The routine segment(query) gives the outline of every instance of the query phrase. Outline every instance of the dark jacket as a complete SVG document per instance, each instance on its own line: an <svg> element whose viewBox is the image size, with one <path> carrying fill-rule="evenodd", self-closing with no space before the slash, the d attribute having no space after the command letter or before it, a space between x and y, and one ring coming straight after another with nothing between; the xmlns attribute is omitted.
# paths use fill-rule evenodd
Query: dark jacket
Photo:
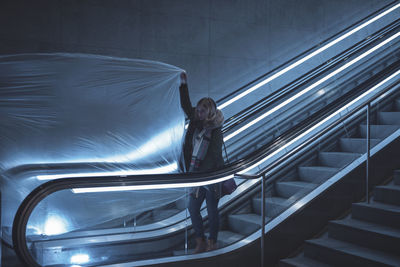
<svg viewBox="0 0 400 267"><path fill-rule="evenodd" d="M212 128L211 138L206 154L204 158L200 163L198 171L201 172L206 172L216 170L224 166L224 162L222 152L223 138L221 129L222 129L223 118L222 114L218 109L217 119L209 125L205 126L208 128ZM194 132L196 128L202 129L203 127L202 122L195 119L195 109L192 105L189 97L188 88L186 84L180 85L180 94L181 106L189 120L189 125L186 133L183 147L183 151L184 163L187 171L189 169L190 163L193 151L193 147L192 142Z"/></svg>

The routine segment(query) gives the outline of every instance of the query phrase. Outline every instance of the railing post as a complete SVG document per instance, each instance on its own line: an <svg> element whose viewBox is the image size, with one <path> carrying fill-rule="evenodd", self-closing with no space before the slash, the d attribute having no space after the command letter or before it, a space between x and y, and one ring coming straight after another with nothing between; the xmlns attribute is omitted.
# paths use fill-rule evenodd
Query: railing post
<svg viewBox="0 0 400 267"><path fill-rule="evenodd" d="M264 252L265 226L265 172L262 176L261 185L261 266L263 267L264 265Z"/></svg>
<svg viewBox="0 0 400 267"><path fill-rule="evenodd" d="M366 171L366 203L369 204L369 178L370 160L370 103L368 103L367 106L367 148Z"/></svg>
<svg viewBox="0 0 400 267"><path fill-rule="evenodd" d="M0 192L0 229L4 229L3 228L1 224L1 216L3 205L2 205L3 203L1 201L2 197L1 199L1 189ZM1 262L3 258L3 254L2 247L4 245L0 245L0 267L1 267ZM3 239L3 232L4 231L0 230L0 237L2 241Z"/></svg>
<svg viewBox="0 0 400 267"><path fill-rule="evenodd" d="M185 188L185 205L187 208L185 208L185 246L184 244L185 255L189 254L188 253L188 207L189 207L188 200L188 191L186 186Z"/></svg>

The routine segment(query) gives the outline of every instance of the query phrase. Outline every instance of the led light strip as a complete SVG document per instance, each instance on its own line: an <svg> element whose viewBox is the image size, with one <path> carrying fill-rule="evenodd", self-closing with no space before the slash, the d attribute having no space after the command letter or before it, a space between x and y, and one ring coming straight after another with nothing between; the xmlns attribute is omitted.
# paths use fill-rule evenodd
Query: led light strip
<svg viewBox="0 0 400 267"><path fill-rule="evenodd" d="M157 168L152 169L134 170L126 170L110 172L102 172L82 173L64 174L44 175L40 175L36 176L38 180L51 180L65 178L89 177L108 176L123 176L134 175L157 174L162 174L175 171L178 169L177 163L174 163L169 165Z"/></svg>
<svg viewBox="0 0 400 267"><path fill-rule="evenodd" d="M76 188L71 190L75 193L91 193L100 192L123 191L146 190L155 189L160 189L183 188L190 187L203 186L212 184L224 181L230 179L234 177L234 174L216 179L202 182L186 183L164 184L145 185L125 186L108 187ZM257 167L266 161L276 155L319 127L348 108L352 105L366 96L381 86L400 74L400 69L393 74L376 85L349 103L318 123L295 138L277 150L270 154L266 157L253 165L239 172L239 174L243 174L248 172Z"/></svg>
<svg viewBox="0 0 400 267"><path fill-rule="evenodd" d="M338 69L334 71L318 81L306 88L302 91L295 95L273 108L269 110L255 119L234 132L225 137L224 140L225 142L252 126L281 108L291 102L308 92L314 88L347 68L375 51L389 42L399 37L400 33L399 32L369 50L356 58L347 63Z"/></svg>
<svg viewBox="0 0 400 267"><path fill-rule="evenodd" d="M77 193L87 193L121 191L130 191L141 190L162 189L183 188L190 187L194 187L203 186L220 182L230 179L234 177L233 173L232 175L227 176L209 181L200 182L186 183L165 184L143 185L125 186L107 187L103 187L81 188L76 188L72 189L72 192Z"/></svg>
<svg viewBox="0 0 400 267"><path fill-rule="evenodd" d="M222 109L233 103L243 97L275 79L282 75L301 64L322 52L341 41L360 30L379 19L395 10L400 7L400 4L398 4L385 11L350 31L336 39L332 41L308 55L278 72L262 81L255 85L238 95L217 107L220 109Z"/></svg>
<svg viewBox="0 0 400 267"><path fill-rule="evenodd" d="M239 174L243 174L249 171L258 166L267 160L271 158L294 143L299 140L303 137L335 116L339 114L348 108L353 104L372 92L373 91L398 75L400 75L400 69L393 74L370 89L349 103L326 118L309 129L304 132L300 135L289 142L260 161L253 165L239 172Z"/></svg>

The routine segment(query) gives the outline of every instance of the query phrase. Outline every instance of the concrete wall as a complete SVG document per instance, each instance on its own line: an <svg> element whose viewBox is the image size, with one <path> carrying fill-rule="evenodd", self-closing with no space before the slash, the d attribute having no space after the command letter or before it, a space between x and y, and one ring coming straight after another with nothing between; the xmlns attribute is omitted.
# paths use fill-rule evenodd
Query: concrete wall
<svg viewBox="0 0 400 267"><path fill-rule="evenodd" d="M217 99L238 88L305 50L313 46L390 2L389 0L203 0L67 0L1 0L0 5L0 54L28 52L77 52L156 60L175 65L187 70L189 77L190 91L193 103L206 94Z"/></svg>

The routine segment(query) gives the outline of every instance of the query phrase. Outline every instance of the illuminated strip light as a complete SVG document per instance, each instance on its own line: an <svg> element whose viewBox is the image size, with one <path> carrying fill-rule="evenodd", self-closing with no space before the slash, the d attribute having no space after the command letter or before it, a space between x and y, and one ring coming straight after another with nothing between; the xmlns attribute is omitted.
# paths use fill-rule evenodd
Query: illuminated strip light
<svg viewBox="0 0 400 267"><path fill-rule="evenodd" d="M398 4L385 11L373 18L350 31L320 48L303 58L285 68L271 76L259 83L255 85L238 95L217 107L221 110L231 104L250 93L256 90L262 86L268 83L282 75L301 64L313 57L348 37L377 20L390 13L396 9L400 7L400 4Z"/></svg>
<svg viewBox="0 0 400 267"><path fill-rule="evenodd" d="M143 185L126 186L106 187L78 188L71 189L73 193L96 193L101 192L124 191L144 190L159 189L184 188L191 187L203 186L213 184L224 181L230 179L234 177L234 174L220 178L201 182L185 183L165 184ZM319 127L328 121L335 116L339 114L364 97L372 92L377 88L381 86L398 75L400 75L400 70L399 70L393 74L370 89L355 99L326 118L301 134L283 146L279 149L270 154L266 157L253 165L239 172L239 174L245 173L257 167L267 160L271 158L277 154Z"/></svg>
<svg viewBox="0 0 400 267"><path fill-rule="evenodd" d="M281 108L297 98L298 98L311 90L322 83L339 73L360 60L396 38L400 36L400 31L386 40L372 48L366 52L334 71L305 89L297 94L291 97L277 106L269 110L255 119L239 129L225 137L224 142L229 140L238 134L252 126Z"/></svg>
<svg viewBox="0 0 400 267"><path fill-rule="evenodd" d="M89 177L108 176L123 176L134 175L157 174L161 174L174 171L178 169L178 166L176 162L172 164L161 167L152 169L134 170L126 170L110 172L85 173L62 174L46 175L38 175L37 178L39 180L51 180L65 178Z"/></svg>
<svg viewBox="0 0 400 267"><path fill-rule="evenodd" d="M243 174L257 167L267 160L271 158L277 154L305 136L335 116L339 114L364 97L369 94L376 89L395 77L395 76L400 75L400 69L393 74L370 89L349 103L326 118L309 129L300 135L283 146L255 164L239 172L238 174Z"/></svg>
<svg viewBox="0 0 400 267"><path fill-rule="evenodd" d="M195 187L208 185L224 181L230 179L234 177L233 173L232 175L227 176L209 181L200 182L186 183L165 184L143 185L124 186L108 187L104 187L82 188L76 188L72 189L72 193L96 193L101 192L124 191L146 190L157 189L167 189L178 188Z"/></svg>

